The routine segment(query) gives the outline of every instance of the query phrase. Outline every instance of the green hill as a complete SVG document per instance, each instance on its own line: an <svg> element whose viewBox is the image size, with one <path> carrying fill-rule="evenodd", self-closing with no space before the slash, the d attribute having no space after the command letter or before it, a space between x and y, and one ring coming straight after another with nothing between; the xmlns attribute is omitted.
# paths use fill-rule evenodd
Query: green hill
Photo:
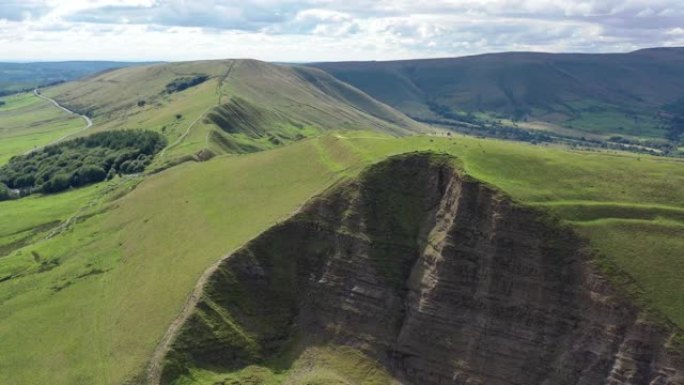
<svg viewBox="0 0 684 385"><path fill-rule="evenodd" d="M656 48L621 54L585 54L499 53L457 58L374 62L342 62L313 64L374 97L420 120L438 121L465 118L470 114L477 117L483 114L489 118L547 122L557 126L579 130L586 133L661 138L665 135L658 114L664 106L684 96L684 48Z"/></svg>
<svg viewBox="0 0 684 385"><path fill-rule="evenodd" d="M117 70L45 90L45 94L74 110L91 116L95 123L94 130L141 128L157 130L167 136L171 145L164 155L171 157L197 153L201 151L241 153L269 148L335 129L359 129L401 134L425 131L426 127L320 70L304 67L276 65L252 60L226 60L163 64Z"/></svg>
<svg viewBox="0 0 684 385"><path fill-rule="evenodd" d="M683 368L670 344L676 328L655 324L620 295L587 260L591 258L571 230L545 214L509 197L461 170L459 159L432 152L415 152L388 158L364 170L359 177L338 184L308 202L290 218L274 226L213 266L199 281L203 283L179 317L180 328L170 328L173 334L160 376L152 369L149 383L174 384L258 383L305 384L393 384L392 378L407 384L439 385L452 382L500 385L521 384L607 384L619 373L623 384L680 383ZM366 364L356 369L339 349L345 348Z"/></svg>
<svg viewBox="0 0 684 385"><path fill-rule="evenodd" d="M60 194L0 202L0 210L7 219L0 229L0 243L4 256L0 258L0 339L5 347L0 352L0 383L16 384L49 382L53 384L120 384L143 375L148 360L169 325L175 319L204 269L284 218L313 195L342 178L355 176L363 167L391 155L419 150L443 151L459 157L466 172L498 188L522 202L554 211L590 240L597 253L596 261L621 282L628 276L627 289L634 287L642 305L684 327L681 263L683 231L681 212L684 208L684 176L681 162L659 158L580 152L457 136L451 138L423 137L396 138L369 132L341 134L333 133L272 150L241 156L222 156L202 163L187 163L148 177L127 177ZM329 355L330 362L353 367L354 355Z"/></svg>
<svg viewBox="0 0 684 385"><path fill-rule="evenodd" d="M93 119L94 125L81 133L85 121L27 93L5 98L0 115L11 129L0 128L0 159L32 150L66 135L77 136L112 130L148 129L163 134L168 144L151 162L152 173L112 175L112 179L51 195L36 194L0 203L0 384L79 384L136 385L145 383L150 362L159 357L168 331L181 326L177 318L213 266L260 235L287 222L312 196L324 201L334 186L349 184L367 168L393 155L427 151L454 156L459 170L489 191L498 191L515 205L538 210L556 231L571 231L581 238L586 264L607 277L618 290L610 296L630 300L646 313L644 322L655 320L676 330L684 329L684 264L684 171L682 160L618 152L588 151L454 135L438 135L390 105L422 119L442 119L446 110L420 92L427 84L447 101L455 95L448 76L451 66L417 69L409 77L400 61L392 71L365 72L367 68L388 63L337 64L352 71L364 92L316 68L268 64L247 59L151 65L122 69L44 89L42 93ZM282 382L377 384L391 381L383 367L355 349L312 345L302 354L266 368L256 366L221 368L188 365L180 381L196 384ZM442 172L424 176L419 169L398 167L395 174L382 174L364 189L347 189L348 194L317 212L322 219L342 218L375 226L377 238L401 228L413 231L425 207L415 205L411 190L425 188L422 197L432 194L426 179L443 188ZM616 105L657 106L677 97L680 78L667 82L654 78L664 91L653 97L641 88L642 101L631 101L607 91L594 93ZM678 61L680 50L661 50L611 56L616 58L649 57L660 70L659 58ZM107 149L92 147L89 153L68 154L65 165L107 159ZM365 210L363 220L343 205L359 204L357 192L391 211ZM579 100L591 91L577 86L571 96L554 91L548 100ZM490 101L491 114L510 114L514 109ZM491 101L510 99L492 82ZM503 65L494 55L467 59L491 61L491 69ZM680 333L667 347L675 351L684 340ZM223 323L231 324L232 313L217 311ZM381 263L393 264L380 243ZM478 201L463 204L480 216ZM603 55L570 55L580 61ZM268 315L282 303L259 311ZM457 98L469 101L465 87ZM349 236L347 229L339 227L339 237ZM396 93L384 85L397 82ZM279 265L287 276L288 262ZM491 280L492 288L506 291ZM535 78L536 71L522 71ZM402 182L409 190L397 190Z"/></svg>

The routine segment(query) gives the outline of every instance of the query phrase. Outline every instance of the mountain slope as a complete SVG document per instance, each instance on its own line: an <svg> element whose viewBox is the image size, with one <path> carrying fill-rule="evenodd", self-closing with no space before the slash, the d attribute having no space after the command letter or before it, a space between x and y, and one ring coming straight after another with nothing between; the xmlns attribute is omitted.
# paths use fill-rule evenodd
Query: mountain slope
<svg viewBox="0 0 684 385"><path fill-rule="evenodd" d="M332 133L272 150L238 156L219 156L206 162L189 162L152 175L122 178L59 194L0 202L0 254L0 356L2 384L138 384L129 380L141 374L169 325L177 317L203 271L285 217L312 196L344 177L355 177L360 169L389 155L424 150L451 153L463 161L466 172L502 190L520 201L554 211L584 233L601 256L597 264L608 266L618 280L635 282L644 307L656 309L679 326L684 327L684 276L681 256L684 249L684 169L680 160L626 154L590 153L467 137L414 136L395 138L370 132ZM357 351L337 351L302 356L298 367L305 371L314 356L318 362L325 357L358 375L383 372L364 358L360 366Z"/></svg>
<svg viewBox="0 0 684 385"><path fill-rule="evenodd" d="M539 211L525 207L458 170L450 156L414 153L390 158L367 169L357 180L343 183L308 202L298 214L268 230L222 261L208 278L202 294L177 335L168 356L160 384L200 384L193 373L208 371L223 372L225 383L248 383L233 376L252 364L280 374L284 384L366 384L368 378L349 379L353 372L329 359L311 359L305 371L297 368L297 361L314 347L332 349L339 345L354 349L374 367L378 363L400 383L428 385L453 384L529 385L592 384L636 385L677 384L684 381L684 361L670 350L669 341L676 330L653 323L609 285L581 251L582 243L569 228L559 226ZM377 383L392 384L386 377Z"/></svg>
<svg viewBox="0 0 684 385"><path fill-rule="evenodd" d="M313 64L374 97L414 117L427 120L442 119L456 113L487 113L498 117L544 121L590 132L659 137L663 135L656 114L662 106L684 96L684 48L661 48L636 51L625 54L558 54L536 53L501 53L457 58L376 62L346 62Z"/></svg>
<svg viewBox="0 0 684 385"><path fill-rule="evenodd" d="M208 149L214 152L247 152L268 148L333 129L370 129L399 135L424 131L425 127L393 109L371 98L362 92L317 69L277 65L251 60L226 60L163 64L119 70L45 90L46 94L75 110L90 115L96 123L94 129L145 128L157 130L165 134L172 144L169 154L183 155Z"/></svg>

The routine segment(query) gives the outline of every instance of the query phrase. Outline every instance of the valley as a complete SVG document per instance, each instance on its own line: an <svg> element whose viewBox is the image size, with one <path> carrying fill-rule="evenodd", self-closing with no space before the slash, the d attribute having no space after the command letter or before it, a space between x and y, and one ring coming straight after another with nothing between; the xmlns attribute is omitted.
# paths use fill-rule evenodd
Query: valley
<svg viewBox="0 0 684 385"><path fill-rule="evenodd" d="M341 62L312 64L351 84L419 121L443 125L472 134L539 142L556 140L587 146L630 150L621 144L678 152L676 148L667 146L663 139L668 135L667 110L669 105L684 97L681 91L684 50L680 48L654 48L619 54L551 54L526 52L498 53L455 58L378 62ZM547 135L531 135L518 129L531 127L536 131L543 130Z"/></svg>

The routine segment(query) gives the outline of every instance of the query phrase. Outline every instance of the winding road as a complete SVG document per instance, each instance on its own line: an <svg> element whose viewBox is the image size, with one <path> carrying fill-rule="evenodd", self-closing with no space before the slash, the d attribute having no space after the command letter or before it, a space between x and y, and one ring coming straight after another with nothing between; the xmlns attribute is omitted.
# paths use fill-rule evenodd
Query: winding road
<svg viewBox="0 0 684 385"><path fill-rule="evenodd" d="M77 133L90 128L93 124L92 120L88 116L77 113L63 106L53 99L43 95L40 93L37 87L33 92L35 96L36 96L50 102L51 103L58 108L69 114L77 115L86 121L86 126L80 130L74 133L69 134L59 138L56 140L43 146L32 149L26 152L26 154L30 153L44 147L58 143L67 138Z"/></svg>

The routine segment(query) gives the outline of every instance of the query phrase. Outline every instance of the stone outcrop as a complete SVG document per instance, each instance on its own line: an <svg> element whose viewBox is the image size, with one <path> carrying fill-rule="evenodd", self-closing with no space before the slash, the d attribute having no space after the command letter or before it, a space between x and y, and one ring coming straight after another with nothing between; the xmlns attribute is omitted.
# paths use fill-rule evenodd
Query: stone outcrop
<svg viewBox="0 0 684 385"><path fill-rule="evenodd" d="M224 260L207 283L204 296L176 338L166 362L162 383L171 383L190 366L230 371L274 357L298 344L327 344L353 346L384 365L401 384L430 385L446 384L529 385L575 384L646 385L684 384L682 357L669 348L672 328L646 321L637 308L612 289L608 281L595 271L582 251L582 242L572 232L541 213L518 204L492 188L463 174L447 156L420 153L394 157L370 168L355 181L343 183L309 202L302 210L287 221L278 224Z"/></svg>

